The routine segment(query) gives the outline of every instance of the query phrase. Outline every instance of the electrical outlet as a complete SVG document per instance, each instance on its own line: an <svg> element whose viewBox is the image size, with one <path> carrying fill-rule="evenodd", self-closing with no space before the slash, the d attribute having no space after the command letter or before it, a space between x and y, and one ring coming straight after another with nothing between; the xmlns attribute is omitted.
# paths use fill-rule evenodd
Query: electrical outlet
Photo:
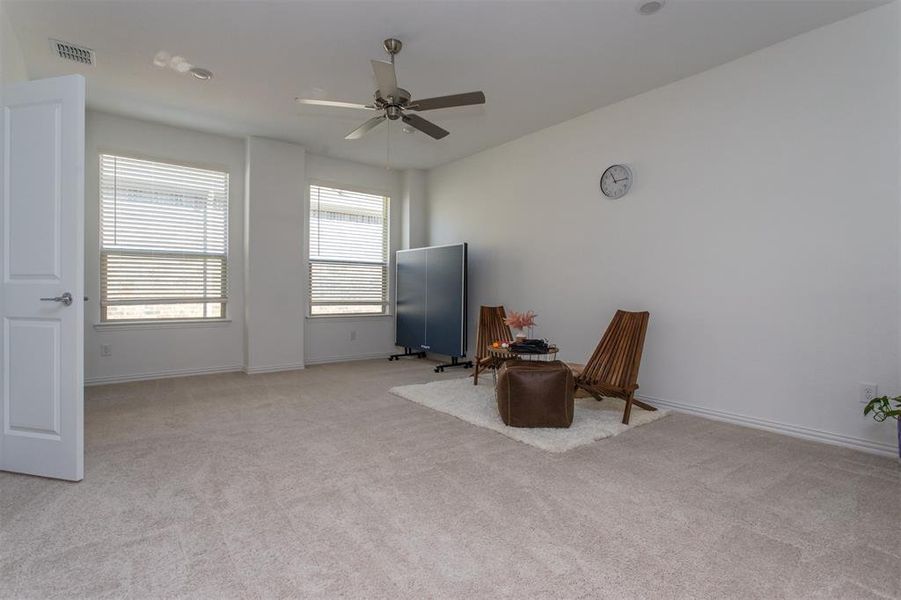
<svg viewBox="0 0 901 600"><path fill-rule="evenodd" d="M350 335L350 339L351 341L355 341L357 338L357 331L355 330L351 330Z"/></svg>
<svg viewBox="0 0 901 600"><path fill-rule="evenodd" d="M112 354L111 345L107 344L102 344L100 348L101 352L101 356L106 357L110 357Z"/></svg>
<svg viewBox="0 0 901 600"><path fill-rule="evenodd" d="M860 404L866 404L874 398L878 396L878 387L876 384L868 383L860 383Z"/></svg>

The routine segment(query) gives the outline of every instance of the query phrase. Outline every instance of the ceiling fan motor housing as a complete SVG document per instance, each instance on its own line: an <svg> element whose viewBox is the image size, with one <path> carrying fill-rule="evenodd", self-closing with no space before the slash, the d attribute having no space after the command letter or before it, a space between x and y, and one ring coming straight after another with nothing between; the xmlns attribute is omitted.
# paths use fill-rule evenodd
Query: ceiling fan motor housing
<svg viewBox="0 0 901 600"><path fill-rule="evenodd" d="M396 95L383 98L377 89L374 94L375 104L380 108L391 108L389 107L403 108L407 106L411 98L410 92L402 88L396 88Z"/></svg>

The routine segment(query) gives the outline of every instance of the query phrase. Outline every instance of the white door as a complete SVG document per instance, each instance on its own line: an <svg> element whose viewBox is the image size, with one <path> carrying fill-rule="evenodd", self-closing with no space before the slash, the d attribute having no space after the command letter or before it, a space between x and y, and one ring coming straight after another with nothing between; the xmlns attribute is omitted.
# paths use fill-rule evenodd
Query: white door
<svg viewBox="0 0 901 600"><path fill-rule="evenodd" d="M0 347L0 395L2 402L0 441L0 470L73 480L83 479L83 321L84 265L83 236L84 206L84 78L75 75L15 84L2 89L2 144L0 150L0 314L2 321L2 343Z"/></svg>

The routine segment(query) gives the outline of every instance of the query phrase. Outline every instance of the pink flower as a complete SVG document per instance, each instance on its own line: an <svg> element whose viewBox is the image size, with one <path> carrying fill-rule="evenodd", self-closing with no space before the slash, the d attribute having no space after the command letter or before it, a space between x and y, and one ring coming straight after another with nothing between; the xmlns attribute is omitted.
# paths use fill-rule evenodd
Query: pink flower
<svg viewBox="0 0 901 600"><path fill-rule="evenodd" d="M505 322L507 325L516 329L524 329L534 327L536 314L532 310L524 312L511 311L508 317L506 317Z"/></svg>

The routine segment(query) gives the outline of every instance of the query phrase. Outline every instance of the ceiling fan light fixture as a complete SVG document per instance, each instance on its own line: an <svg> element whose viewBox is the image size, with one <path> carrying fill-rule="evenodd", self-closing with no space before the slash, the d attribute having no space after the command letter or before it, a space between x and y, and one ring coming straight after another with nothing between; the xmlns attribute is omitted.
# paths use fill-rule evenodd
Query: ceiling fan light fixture
<svg viewBox="0 0 901 600"><path fill-rule="evenodd" d="M662 9L665 4L665 0L649 0L642 2L638 5L637 10L642 16L649 16L657 13Z"/></svg>

